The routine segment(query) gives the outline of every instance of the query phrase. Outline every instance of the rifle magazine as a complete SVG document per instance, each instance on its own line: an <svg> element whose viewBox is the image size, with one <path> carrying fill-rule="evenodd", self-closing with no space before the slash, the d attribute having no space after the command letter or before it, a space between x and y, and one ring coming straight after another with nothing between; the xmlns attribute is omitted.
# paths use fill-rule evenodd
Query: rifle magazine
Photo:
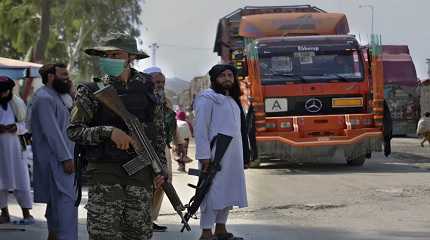
<svg viewBox="0 0 430 240"><path fill-rule="evenodd" d="M140 160L138 159L133 159L129 161L122 165L122 167L126 172L129 176L133 175L145 167L146 167L146 164Z"/></svg>

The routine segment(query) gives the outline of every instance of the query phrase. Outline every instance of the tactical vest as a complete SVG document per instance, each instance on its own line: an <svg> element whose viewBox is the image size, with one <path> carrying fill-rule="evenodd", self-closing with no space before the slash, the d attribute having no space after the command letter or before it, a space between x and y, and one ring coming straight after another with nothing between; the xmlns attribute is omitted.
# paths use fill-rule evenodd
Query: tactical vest
<svg viewBox="0 0 430 240"><path fill-rule="evenodd" d="M148 138L152 141L155 139L155 128L153 122L153 118L156 101L151 88L140 81L135 80L129 82L126 88L119 82L113 82L112 84L129 112L136 116L138 119L146 125L145 132ZM118 149L112 141L108 141L104 143L94 146L87 146L85 150L85 157L90 162L125 162L133 159L136 155L132 148L127 151ZM122 130L127 134L131 135L126 125L120 117L102 104L101 103L93 121L90 125L90 127L101 126L112 126Z"/></svg>

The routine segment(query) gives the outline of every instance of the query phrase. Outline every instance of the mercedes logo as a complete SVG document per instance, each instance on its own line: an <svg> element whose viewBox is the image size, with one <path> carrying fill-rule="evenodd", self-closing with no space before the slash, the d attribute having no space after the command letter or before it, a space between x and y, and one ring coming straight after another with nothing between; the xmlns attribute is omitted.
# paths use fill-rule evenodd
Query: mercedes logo
<svg viewBox="0 0 430 240"><path fill-rule="evenodd" d="M317 98L309 98L305 103L305 109L309 112L314 113L318 112L322 109L323 105L321 100Z"/></svg>

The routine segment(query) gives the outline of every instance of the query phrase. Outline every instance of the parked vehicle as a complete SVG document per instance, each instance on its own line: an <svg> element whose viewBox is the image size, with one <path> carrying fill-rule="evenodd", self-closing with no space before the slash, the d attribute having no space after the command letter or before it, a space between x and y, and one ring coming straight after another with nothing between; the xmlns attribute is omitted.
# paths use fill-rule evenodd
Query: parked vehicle
<svg viewBox="0 0 430 240"><path fill-rule="evenodd" d="M321 9L310 5L293 6L244 7L224 17L219 21L214 50L221 58L223 62L232 63L240 69L241 86L244 93L243 103L249 107L248 113L255 125L249 129L255 129L255 139L254 154L257 163L271 159L280 159L292 161L324 161L340 154L349 165L362 165L373 151L382 151L384 136L391 136L387 131L384 135L383 127L384 115L384 83L380 50L377 46L371 51L367 46L360 46L355 36L349 34L349 25L344 13L328 13Z"/></svg>
<svg viewBox="0 0 430 240"><path fill-rule="evenodd" d="M420 117L419 94L417 87L418 80L415 67L410 54L408 46L400 45L382 45L383 52L384 82L384 93L385 99L389 107L393 121L393 135L398 135L402 136L407 135L414 135L416 132L417 124Z"/></svg>

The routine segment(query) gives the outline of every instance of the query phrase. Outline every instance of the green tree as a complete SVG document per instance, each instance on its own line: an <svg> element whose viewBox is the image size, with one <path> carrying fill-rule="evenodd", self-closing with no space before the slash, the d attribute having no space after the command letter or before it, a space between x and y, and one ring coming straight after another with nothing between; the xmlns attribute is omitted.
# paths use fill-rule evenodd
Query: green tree
<svg viewBox="0 0 430 240"><path fill-rule="evenodd" d="M29 51L33 53L31 60L45 62L63 62L68 64L69 69L74 77L79 80L86 80L92 75L93 63L91 58L82 53L85 48L98 44L100 40L111 32L127 32L136 37L140 34L138 27L141 23L140 18L142 1L135 0L18 0L0 0L0 9L0 56L23 59Z"/></svg>
<svg viewBox="0 0 430 240"><path fill-rule="evenodd" d="M33 0L2 0L0 3L0 56L14 58L22 59L25 55L35 43L37 38L37 33L39 30L39 26L40 18L37 14L39 7Z"/></svg>

